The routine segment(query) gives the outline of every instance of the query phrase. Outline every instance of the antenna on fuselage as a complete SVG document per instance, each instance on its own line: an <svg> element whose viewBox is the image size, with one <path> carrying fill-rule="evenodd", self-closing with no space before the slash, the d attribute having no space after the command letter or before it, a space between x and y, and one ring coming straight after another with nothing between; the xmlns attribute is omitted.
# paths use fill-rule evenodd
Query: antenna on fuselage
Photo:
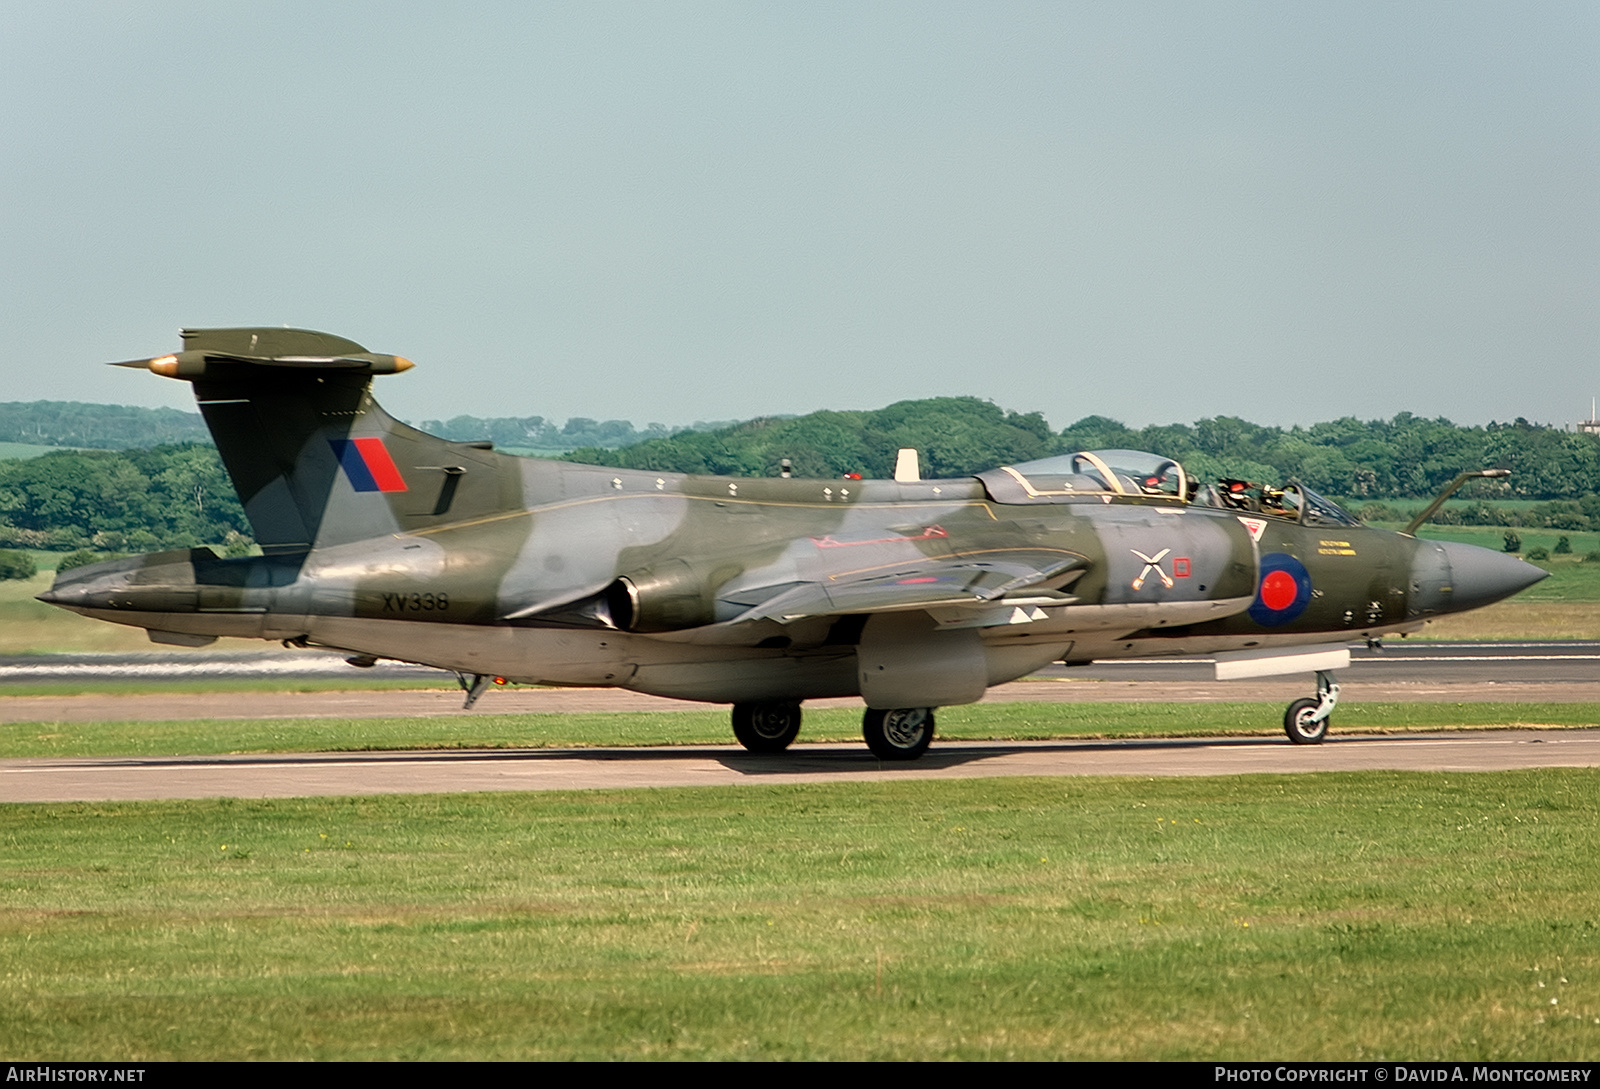
<svg viewBox="0 0 1600 1089"><path fill-rule="evenodd" d="M914 448L901 448L898 452L893 479L897 482L917 482L921 479L918 450Z"/></svg>

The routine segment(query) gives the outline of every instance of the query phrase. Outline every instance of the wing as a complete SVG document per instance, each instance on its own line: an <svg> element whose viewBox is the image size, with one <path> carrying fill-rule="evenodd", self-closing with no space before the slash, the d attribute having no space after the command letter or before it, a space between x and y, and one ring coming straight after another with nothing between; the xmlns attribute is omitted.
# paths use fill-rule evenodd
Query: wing
<svg viewBox="0 0 1600 1089"><path fill-rule="evenodd" d="M685 564L649 570L652 581L663 575L667 580L645 590L659 593L668 605L690 599L707 614L705 621L682 617L678 623L663 626L660 609L648 627L636 627L626 617L637 615L639 586L620 578L574 590L515 609L503 617L509 622L586 627L619 627L669 641L738 646L772 634L772 628L809 618L916 610L940 610L942 626L977 626L994 607L1068 605L1078 600L1057 590L1090 568L1087 556L1058 548L1006 547L927 556L907 557L900 561L829 574L812 580L725 587L711 600L699 601L702 573ZM726 619L707 622L712 612Z"/></svg>
<svg viewBox="0 0 1600 1089"><path fill-rule="evenodd" d="M731 594L722 600L751 606L731 623L770 620L785 624L810 617L948 607L983 605L1022 590L1035 589L1050 595L1055 604L1067 604L1075 599L1044 590L1045 585L1086 570L1090 562L1085 556L1059 549L1019 547L928 557L831 575L821 581L751 589Z"/></svg>

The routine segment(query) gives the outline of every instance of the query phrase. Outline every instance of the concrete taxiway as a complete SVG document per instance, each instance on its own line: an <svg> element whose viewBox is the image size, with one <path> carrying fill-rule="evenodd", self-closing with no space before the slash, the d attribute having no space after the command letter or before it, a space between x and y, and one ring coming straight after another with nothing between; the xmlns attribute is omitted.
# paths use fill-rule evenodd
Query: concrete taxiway
<svg viewBox="0 0 1600 1089"><path fill-rule="evenodd" d="M920 762L903 766L882 764L857 745L799 745L783 755L757 757L734 746L457 752L0 760L0 802L566 789L1043 775L1216 775L1373 769L1469 771L1537 767L1600 767L1600 729L1525 730L1371 737L1335 734L1323 746L1296 747L1281 738L973 743L938 742ZM311 692L166 692L0 697L0 723L143 721L200 718L342 717L708 710L725 713L721 706L670 701L617 690L494 688L469 712L450 689ZM1600 643L1412 644L1373 652L1361 647L1342 677L1343 701L1600 702ZM986 701L1067 702L1286 701L1309 694L1309 678L1290 677L1251 682L1215 682L1205 659L1171 659L1050 668L1031 679L992 688ZM232 656L210 660L197 656L7 660L0 663L0 684L137 676L261 674L262 658ZM268 673L317 676L348 666L325 655L272 658ZM809 701L807 707L859 707L859 699ZM391 665L402 674L437 680L438 672Z"/></svg>
<svg viewBox="0 0 1600 1089"><path fill-rule="evenodd" d="M224 797L249 798L486 791L530 791L1038 776L1113 776L1158 777L1380 770L1469 772L1552 767L1600 768L1600 728L1335 738L1320 746L1294 746L1281 739L1211 739L995 743L967 742L942 743L913 765L884 764L855 745L798 745L785 754L759 756L730 745L644 749L567 749L477 752L248 755L217 757L38 759L0 761L0 799L15 802L122 800Z"/></svg>
<svg viewBox="0 0 1600 1089"><path fill-rule="evenodd" d="M271 649L247 652L176 651L160 650L141 653L0 656L0 696L17 685L194 680L238 678L294 680L363 677L423 684L449 683L450 674L432 668L384 660L364 670L353 669L340 652ZM1500 642L1450 642L1395 639L1375 649L1360 643L1351 645L1352 663L1342 680L1396 683L1439 683L1453 680L1560 683L1600 681L1600 641ZM1165 680L1202 681L1212 678L1211 661L1203 657L1180 657L1103 661L1084 666L1050 666L1035 677L1111 681Z"/></svg>
<svg viewBox="0 0 1600 1089"><path fill-rule="evenodd" d="M472 711L463 711L461 695L453 689L232 692L131 691L41 696L4 694L20 685L242 677L283 679L287 690L296 678L350 675L353 671L334 655L191 655L47 656L0 659L0 723L39 722L156 721L196 718L377 717L480 713L557 714L596 711L726 711L723 706L667 700L616 689L491 688ZM1414 643L1386 646L1381 652L1354 648L1351 667L1339 675L1345 702L1600 702L1600 642L1563 643ZM985 702L1287 702L1313 693L1309 675L1240 682L1215 682L1209 659L1174 658L1048 668L1026 680L998 686L986 693ZM436 685L452 683L442 672L389 662L361 675ZM857 699L807 701L810 708L861 705Z"/></svg>

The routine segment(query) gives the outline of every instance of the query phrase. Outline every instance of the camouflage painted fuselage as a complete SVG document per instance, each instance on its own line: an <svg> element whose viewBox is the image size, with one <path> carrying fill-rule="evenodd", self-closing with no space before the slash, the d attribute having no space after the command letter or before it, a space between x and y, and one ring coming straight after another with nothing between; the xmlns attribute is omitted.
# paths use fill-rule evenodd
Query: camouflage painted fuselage
<svg viewBox="0 0 1600 1089"><path fill-rule="evenodd" d="M265 555L221 560L203 548L69 570L43 599L92 617L149 628L158 641L198 643L219 635L281 639L531 683L619 686L666 696L738 703L861 694L873 708L970 703L989 685L1020 677L1050 662L1307 644L1416 629L1429 616L1478 605L1515 591L1541 574L1437 544L1359 526L1319 526L1284 517L1250 518L1166 496L1034 487L1013 469L969 479L915 482L698 477L508 457L476 444L448 443L394 421L370 397L371 375L405 367L341 339L291 330L214 330L185 333L185 352L146 364L159 373L191 381ZM1478 581L1461 587L1464 564Z"/></svg>

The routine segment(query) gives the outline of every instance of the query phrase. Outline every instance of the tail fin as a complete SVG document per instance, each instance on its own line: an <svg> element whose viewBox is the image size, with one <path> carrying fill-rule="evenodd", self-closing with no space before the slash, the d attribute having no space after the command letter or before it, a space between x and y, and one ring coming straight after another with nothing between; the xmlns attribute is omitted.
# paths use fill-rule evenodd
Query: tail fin
<svg viewBox="0 0 1600 1089"><path fill-rule="evenodd" d="M183 350L175 355L120 364L192 382L202 412L260 545L267 554L295 553L522 507L521 473L516 459L427 435L392 418L371 398L372 375L398 373L413 366L407 359L371 353L350 340L311 331L277 328L183 330Z"/></svg>

